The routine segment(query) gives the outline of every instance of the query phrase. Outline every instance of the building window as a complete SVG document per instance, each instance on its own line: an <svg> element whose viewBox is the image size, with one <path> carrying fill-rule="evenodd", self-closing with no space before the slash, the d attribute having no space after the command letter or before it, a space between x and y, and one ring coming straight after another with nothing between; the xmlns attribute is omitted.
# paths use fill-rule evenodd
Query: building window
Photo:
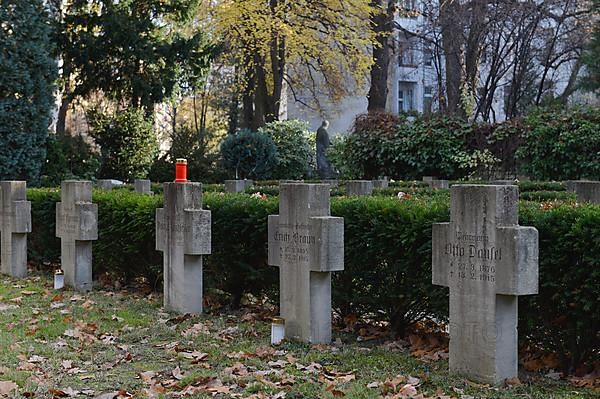
<svg viewBox="0 0 600 399"><path fill-rule="evenodd" d="M411 42L410 41L406 41L399 44L399 51L398 60L399 66L416 67L415 56L415 52Z"/></svg>
<svg viewBox="0 0 600 399"><path fill-rule="evenodd" d="M400 0L398 1L399 7L400 9L409 13L405 16L412 17L416 17L416 11L418 11L418 7L417 0Z"/></svg>
<svg viewBox="0 0 600 399"><path fill-rule="evenodd" d="M433 65L433 52L430 47L425 47L423 53L424 65L428 67L432 67Z"/></svg>
<svg viewBox="0 0 600 399"><path fill-rule="evenodd" d="M424 87L424 96L423 111L426 115L432 113L433 103L433 87L429 86L425 86L427 87Z"/></svg>
<svg viewBox="0 0 600 399"><path fill-rule="evenodd" d="M398 112L400 113L415 110L414 101L414 83L410 82L404 82L400 81L398 85Z"/></svg>

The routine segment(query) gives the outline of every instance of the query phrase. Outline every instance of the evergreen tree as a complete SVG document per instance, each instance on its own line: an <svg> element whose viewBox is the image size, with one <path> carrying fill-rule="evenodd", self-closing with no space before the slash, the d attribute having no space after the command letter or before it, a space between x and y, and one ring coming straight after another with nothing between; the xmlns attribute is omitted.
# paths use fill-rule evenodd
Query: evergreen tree
<svg viewBox="0 0 600 399"><path fill-rule="evenodd" d="M54 85L58 72L53 52L51 20L48 11L44 6L43 0L1 0L0 5L0 179L17 179L26 180L34 184L38 182L41 169L45 160L45 144L51 119Z"/></svg>
<svg viewBox="0 0 600 399"><path fill-rule="evenodd" d="M595 27L591 41L586 56L586 61L588 74L588 78L584 84L584 85L593 90L600 89L600 19L596 18ZM596 17L600 14L600 0L596 0L594 3L594 9Z"/></svg>
<svg viewBox="0 0 600 399"><path fill-rule="evenodd" d="M61 53L65 63L64 80L74 87L67 88L67 96L69 100L77 96L84 96L99 91L123 105L152 111L152 106L169 98L182 80L195 81L206 72L215 48L209 44L206 36L202 31L193 29L193 18L200 6L200 0L72 0L65 11L60 38Z"/></svg>

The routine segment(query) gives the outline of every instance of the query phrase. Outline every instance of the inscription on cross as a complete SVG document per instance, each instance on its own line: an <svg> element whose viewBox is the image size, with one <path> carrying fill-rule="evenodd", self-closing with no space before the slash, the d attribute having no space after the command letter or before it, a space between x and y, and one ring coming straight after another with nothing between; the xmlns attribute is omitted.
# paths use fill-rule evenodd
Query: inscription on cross
<svg viewBox="0 0 600 399"><path fill-rule="evenodd" d="M164 284L164 305L166 309L184 313L202 313L202 294L203 278L202 255L211 254L211 212L202 208L202 183L164 183L164 208L156 209L156 249L163 252Z"/></svg>
<svg viewBox="0 0 600 399"><path fill-rule="evenodd" d="M279 215L270 215L268 219L268 264L280 267L280 312L285 321L285 338L314 343L327 343L331 341L331 272L344 270L344 225L343 218L330 216L330 185L326 184L280 183L279 204Z"/></svg>
<svg viewBox="0 0 600 399"><path fill-rule="evenodd" d="M478 185L456 185L451 187L451 210L450 223L433 224L432 279L433 284L450 287L450 371L467 376L485 383L496 384L517 375L517 300L519 295L537 294L538 290L538 233L535 228L518 226L518 186Z"/></svg>
<svg viewBox="0 0 600 399"><path fill-rule="evenodd" d="M92 183L88 181L76 181L72 180L61 182L61 202L56 203L56 236L61 238L61 262L65 277L65 283L80 291L88 291L92 289L92 241L98 238L97 222L98 212L97 204L92 204Z"/></svg>
<svg viewBox="0 0 600 399"><path fill-rule="evenodd" d="M26 200L26 181L2 181L0 184L0 225L1 247L1 272L16 277L25 277L27 273L27 233L31 232L31 203Z"/></svg>

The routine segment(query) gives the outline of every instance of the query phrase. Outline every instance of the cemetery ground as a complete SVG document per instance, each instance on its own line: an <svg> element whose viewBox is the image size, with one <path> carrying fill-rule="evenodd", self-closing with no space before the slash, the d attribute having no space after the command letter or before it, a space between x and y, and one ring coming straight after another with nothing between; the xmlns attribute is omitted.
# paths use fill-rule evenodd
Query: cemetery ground
<svg viewBox="0 0 600 399"><path fill-rule="evenodd" d="M222 308L210 300L201 316L179 315L162 311L162 296L140 287L116 290L99 289L87 294L53 290L50 277L38 274L19 280L3 277L0 282L0 396L47 398L76 397L122 398L129 397L183 397L304 398L406 398L591 398L600 396L591 379L572 377L556 380L557 373L521 371L520 380L497 388L470 382L462 378L448 375L447 346L433 336L411 334L406 341L393 341L377 328L352 331L335 328L333 345L313 345L285 342L276 348L270 345L270 317L275 315L275 309L260 305L248 306L238 311Z"/></svg>

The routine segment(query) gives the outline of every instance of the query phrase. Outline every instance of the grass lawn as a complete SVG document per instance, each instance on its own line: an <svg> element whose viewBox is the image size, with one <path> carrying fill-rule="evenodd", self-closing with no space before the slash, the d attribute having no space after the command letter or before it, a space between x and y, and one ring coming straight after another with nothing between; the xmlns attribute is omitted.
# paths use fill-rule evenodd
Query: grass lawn
<svg viewBox="0 0 600 399"><path fill-rule="evenodd" d="M479 385L447 374L447 361L415 358L403 346L375 341L357 342L355 335L335 333L337 345L317 346L287 342L275 348L269 345L270 325L248 312L229 313L182 317L161 310L161 296L131 292L95 291L84 296L70 291L52 291L50 278L43 276L34 276L24 280L0 279L0 396L45 398L62 397L98 397L104 399L118 397L163 397L318 398L375 398L379 397L464 398L599 398L600 393L534 374L522 376L520 385L498 388Z"/></svg>

